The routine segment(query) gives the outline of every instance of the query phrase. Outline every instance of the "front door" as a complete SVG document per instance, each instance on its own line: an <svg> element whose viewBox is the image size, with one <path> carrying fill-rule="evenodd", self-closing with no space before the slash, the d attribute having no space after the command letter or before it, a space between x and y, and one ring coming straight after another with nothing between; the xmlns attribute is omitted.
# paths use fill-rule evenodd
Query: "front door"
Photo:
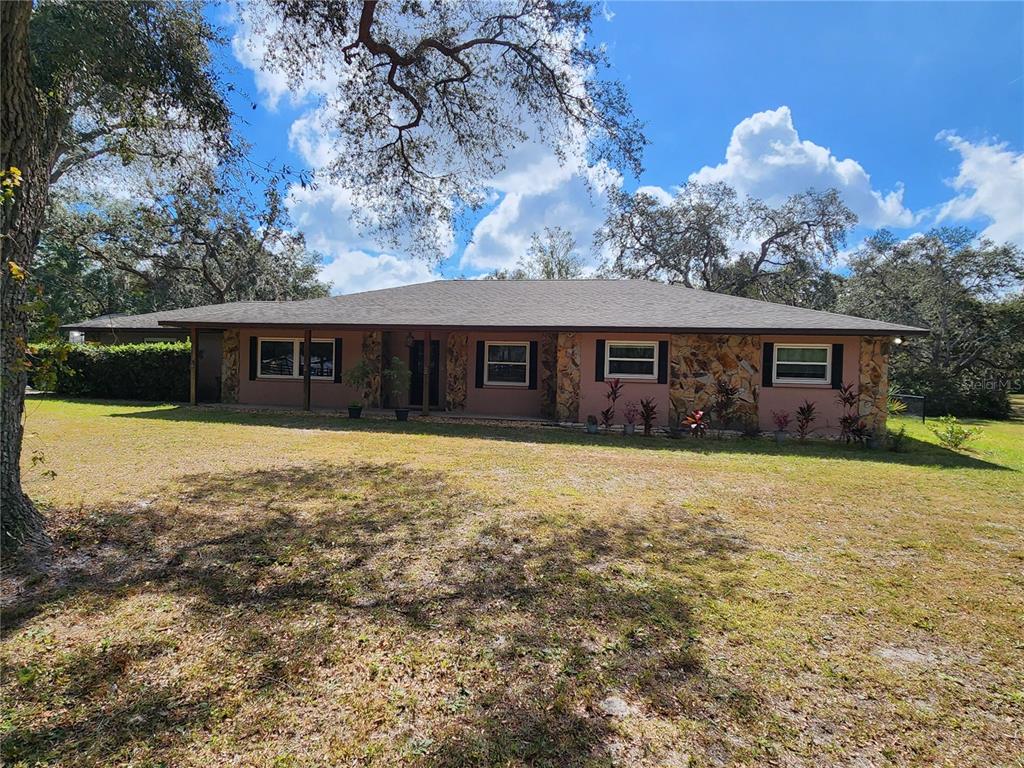
<svg viewBox="0 0 1024 768"><path fill-rule="evenodd" d="M423 368L424 346L423 340L415 340L411 350L410 369L411 373L409 405L416 406L423 406ZM431 340L429 382L429 406L438 408L439 402L439 366L440 340Z"/></svg>

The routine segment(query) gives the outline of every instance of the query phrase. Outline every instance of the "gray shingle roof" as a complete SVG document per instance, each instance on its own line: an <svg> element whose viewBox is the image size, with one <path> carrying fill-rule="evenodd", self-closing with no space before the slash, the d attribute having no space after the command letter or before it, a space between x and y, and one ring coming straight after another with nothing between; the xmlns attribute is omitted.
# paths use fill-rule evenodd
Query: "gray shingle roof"
<svg viewBox="0 0 1024 768"><path fill-rule="evenodd" d="M641 280L492 281L488 280L446 280L327 298L285 302L242 302L168 311L138 317L158 318L160 326L197 324L211 326L260 325L417 328L454 328L458 327L569 330L626 330L714 332L771 332L912 334L927 332L923 329L845 315L799 308Z"/></svg>
<svg viewBox="0 0 1024 768"><path fill-rule="evenodd" d="M160 325L158 321L172 317L183 311L179 309L132 315L128 314L107 314L90 319L61 326L62 330L138 330L167 331L175 329Z"/></svg>

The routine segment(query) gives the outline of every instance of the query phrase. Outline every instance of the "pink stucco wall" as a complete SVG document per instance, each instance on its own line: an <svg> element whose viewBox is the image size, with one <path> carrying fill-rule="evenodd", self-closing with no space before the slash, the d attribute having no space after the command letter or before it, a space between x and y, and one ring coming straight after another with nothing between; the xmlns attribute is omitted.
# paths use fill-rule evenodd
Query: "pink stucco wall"
<svg viewBox="0 0 1024 768"><path fill-rule="evenodd" d="M580 408L579 415L580 421L586 421L588 414L598 417L608 404L606 397L608 389L607 381L596 381L596 365L597 357L596 344L599 339L610 341L669 341L669 335L626 333L579 333L578 338L581 348L581 367ZM657 404L658 414L657 423L663 426L668 424L670 411L669 384L622 379L623 387L622 394L616 405L616 423L623 424L623 412L628 401L634 401L639 405L640 399L653 398Z"/></svg>
<svg viewBox="0 0 1024 768"><path fill-rule="evenodd" d="M838 431L839 420L844 411L836 399L837 390L828 385L807 385L777 384L771 387L760 387L759 426L765 431L773 431L775 427L772 411L787 411L795 421L795 411L806 399L815 403L818 416L813 428L818 432L831 434ZM858 386L859 376L860 336L781 336L767 335L762 337L762 343L767 342L779 343L844 344L843 363L843 383Z"/></svg>
<svg viewBox="0 0 1024 768"><path fill-rule="evenodd" d="M492 415L506 415L540 417L542 408L541 393L540 388L532 390L525 387L496 385L486 385L481 388L476 388L477 341L517 341L524 342L537 341L539 347L541 335L515 332L486 331L468 334L469 342L467 372L468 379L467 398L465 412L469 414Z"/></svg>
<svg viewBox="0 0 1024 768"><path fill-rule="evenodd" d="M242 328L240 332L239 403L267 405L283 405L301 408L303 404L303 382L302 378L290 379L249 379L250 364L249 357L251 336L270 338L302 338L302 334L292 329L258 329ZM332 381L313 379L311 383L311 405L315 408L345 409L351 401L359 399L361 394L356 388ZM362 332L325 329L317 329L312 336L318 339L342 338L342 371L347 370L355 365L361 357L362 343Z"/></svg>

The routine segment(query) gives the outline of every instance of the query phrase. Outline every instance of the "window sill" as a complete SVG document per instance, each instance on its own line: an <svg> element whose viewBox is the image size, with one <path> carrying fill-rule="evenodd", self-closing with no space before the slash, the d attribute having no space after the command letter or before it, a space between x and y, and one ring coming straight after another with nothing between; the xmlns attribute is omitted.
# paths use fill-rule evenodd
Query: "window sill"
<svg viewBox="0 0 1024 768"><path fill-rule="evenodd" d="M778 382L773 382L772 386L780 388L800 388L823 389L827 389L831 388L831 383L823 382L804 382L780 381Z"/></svg>
<svg viewBox="0 0 1024 768"><path fill-rule="evenodd" d="M528 383L510 383L484 382L484 388L509 389L528 389Z"/></svg>
<svg viewBox="0 0 1024 768"><path fill-rule="evenodd" d="M618 379L623 381L627 381L641 383L658 383L657 376L655 375L651 376L645 375L641 376L637 375L619 374L606 373L604 379L605 383L606 382L612 379Z"/></svg>

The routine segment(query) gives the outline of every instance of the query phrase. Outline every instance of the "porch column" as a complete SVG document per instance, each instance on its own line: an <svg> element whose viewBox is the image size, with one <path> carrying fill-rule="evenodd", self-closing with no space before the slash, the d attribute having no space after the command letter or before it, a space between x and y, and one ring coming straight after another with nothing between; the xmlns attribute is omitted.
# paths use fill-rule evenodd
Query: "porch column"
<svg viewBox="0 0 1024 768"><path fill-rule="evenodd" d="M198 367L198 328L194 326L190 328L190 373L189 377L190 383L190 405L197 405L199 365Z"/></svg>
<svg viewBox="0 0 1024 768"><path fill-rule="evenodd" d="M422 409L421 413L425 416L429 415L430 383L430 358L431 338L429 330L425 330L424 335L422 385Z"/></svg>
<svg viewBox="0 0 1024 768"><path fill-rule="evenodd" d="M303 409L307 411L311 409L311 368L310 364L311 354L311 345L312 341L310 329L306 329L304 333L304 341L302 357L303 373Z"/></svg>

